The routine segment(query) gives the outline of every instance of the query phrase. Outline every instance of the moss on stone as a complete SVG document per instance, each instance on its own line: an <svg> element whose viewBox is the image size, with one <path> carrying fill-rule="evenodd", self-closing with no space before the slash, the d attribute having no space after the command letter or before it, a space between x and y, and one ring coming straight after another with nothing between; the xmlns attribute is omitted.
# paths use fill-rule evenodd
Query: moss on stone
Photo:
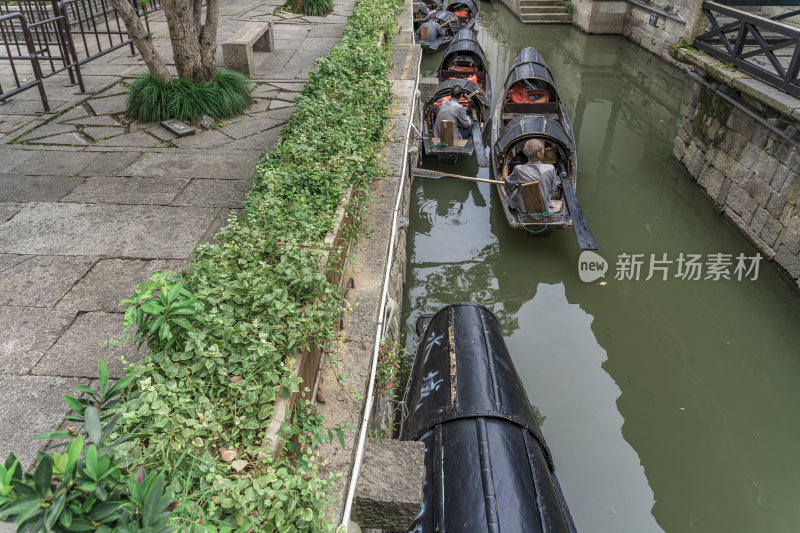
<svg viewBox="0 0 800 533"><path fill-rule="evenodd" d="M693 136L707 145L713 146L719 144L724 137L727 130L728 129L724 127L733 111L733 106L718 95L702 85L699 90L698 101L694 116L691 121ZM715 119L720 125L712 138L708 133Z"/></svg>

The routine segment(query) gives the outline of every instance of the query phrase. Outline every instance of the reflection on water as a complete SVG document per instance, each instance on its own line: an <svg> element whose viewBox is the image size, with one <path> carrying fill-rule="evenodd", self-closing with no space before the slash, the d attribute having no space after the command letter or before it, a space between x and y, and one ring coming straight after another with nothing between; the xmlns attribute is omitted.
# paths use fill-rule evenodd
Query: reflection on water
<svg viewBox="0 0 800 533"><path fill-rule="evenodd" d="M614 281L614 260L619 253L756 253L728 222L723 220L669 154L690 88L686 76L619 36L588 36L568 26L523 26L507 10L484 1L477 35L486 52L497 95L515 54L524 46L538 47L545 56L572 119L578 146L578 195L603 255L611 265L606 286L581 283L577 275L577 250L574 235L567 231L536 239L508 228L491 185L418 178L413 187L405 306L408 349L413 353L416 317L456 301L477 301L497 314L528 394L545 419L542 429L554 454L559 476L580 530L593 533L648 532L779 533L800 530L800 427L793 407L800 404L800 329L800 298L768 264L756 282ZM454 169L457 173L490 178L489 171L468 160ZM429 56L422 69L433 72L440 57ZM438 168L434 160L424 162L427 168Z"/></svg>

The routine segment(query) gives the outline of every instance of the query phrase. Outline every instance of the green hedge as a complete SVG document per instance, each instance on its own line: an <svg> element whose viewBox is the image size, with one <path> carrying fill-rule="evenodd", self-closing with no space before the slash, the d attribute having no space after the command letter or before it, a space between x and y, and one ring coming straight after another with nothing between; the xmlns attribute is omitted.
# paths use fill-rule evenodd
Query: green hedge
<svg viewBox="0 0 800 533"><path fill-rule="evenodd" d="M128 369L137 378L122 407L117 435L135 434L135 438L117 446L125 470L163 471L181 503L177 510L179 525L208 524L261 531L326 531L334 526L324 523L323 515L330 498L331 480L319 478L312 447L322 439L336 436L320 432L320 420L311 407L300 402L291 426L282 429L286 447L296 458L280 455L259 459L263 435L276 397L286 397L301 386L284 365L284 360L311 346L333 341L340 303L337 289L320 270L323 237L333 228L336 208L351 186L363 192L380 172L379 154L391 104L391 86L387 80L392 36L396 33L396 17L402 8L401 0L358 0L341 39L327 57L316 60L316 69L296 101L297 109L274 149L259 162L257 179L242 215L216 234L217 243L200 246L183 278L157 276L133 298L125 320L139 326L139 340L148 344L148 356Z"/></svg>

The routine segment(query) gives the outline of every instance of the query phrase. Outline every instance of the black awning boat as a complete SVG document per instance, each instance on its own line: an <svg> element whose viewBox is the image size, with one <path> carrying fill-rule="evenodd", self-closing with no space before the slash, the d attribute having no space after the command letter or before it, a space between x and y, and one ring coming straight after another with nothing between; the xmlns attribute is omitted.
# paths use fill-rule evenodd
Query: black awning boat
<svg viewBox="0 0 800 533"><path fill-rule="evenodd" d="M440 82L434 95L425 105L423 111L423 143L424 153L435 156L443 163L455 164L459 158L471 156L475 150L477 141L478 149L483 150L483 140L475 138L482 135L489 118L492 94L487 62L484 53L471 30L461 30L447 48L441 62L434 75ZM446 144L439 138L434 136L434 126L438 109L444 99L450 99L450 91L455 85L465 90L466 97L461 100L476 127L473 126L464 138L456 138L452 144Z"/></svg>
<svg viewBox="0 0 800 533"><path fill-rule="evenodd" d="M417 329L423 331L409 379L405 400L409 413L401 430L401 439L424 441L426 474L423 506L410 531L416 533L452 532L491 533L576 533L575 527L556 476L552 458L504 342L498 320L485 308L472 302L446 306L434 315L422 318Z"/></svg>
<svg viewBox="0 0 800 533"><path fill-rule="evenodd" d="M524 48L516 57L505 82L502 96L495 105L492 122L491 138L492 166L499 180L507 166L510 173L517 164L527 164L527 159L523 152L523 147L530 139L540 139L545 145L545 154L541 162L554 165L557 174L566 176L574 192L577 175L577 163L575 143L572 128L550 72L540 53L535 48ZM514 228L524 228L533 233L544 233L556 228L572 227L572 217L563 193L560 189L556 191L558 198L551 198L552 209L548 209L537 184L533 188L524 187L525 212L509 207L508 189L505 185L497 185L498 193L509 225Z"/></svg>

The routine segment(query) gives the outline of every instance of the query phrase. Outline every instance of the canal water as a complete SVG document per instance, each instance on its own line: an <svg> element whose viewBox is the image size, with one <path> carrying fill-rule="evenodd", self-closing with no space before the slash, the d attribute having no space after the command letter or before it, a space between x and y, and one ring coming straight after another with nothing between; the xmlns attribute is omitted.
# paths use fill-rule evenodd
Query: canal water
<svg viewBox="0 0 800 533"><path fill-rule="evenodd" d="M542 420L543 433L553 453L560 480L579 530L588 533L712 532L719 533L786 533L800 531L800 297L771 264L763 262L757 276L717 281L676 279L677 264L668 265L668 279L659 271L648 281L649 254L674 260L681 254L726 254L754 256L757 252L713 207L670 155L672 142L690 94L689 78L663 61L619 36L588 36L567 25L522 25L504 6L483 2L476 33L489 59L496 100L516 52L529 45L540 49L548 63L571 118L578 148L578 196L609 268L604 284L582 282L578 276L578 250L571 230L538 239L508 228L493 186L453 180L415 179L412 195L404 323L407 349L413 355L417 339L413 327L418 316L452 302L475 301L485 305L498 316L517 369ZM640 280L615 280L619 254L645 254ZM491 177L472 160L449 170L468 175ZM422 72L433 73L442 53L424 58ZM437 161L425 159L424 167L438 169Z"/></svg>

